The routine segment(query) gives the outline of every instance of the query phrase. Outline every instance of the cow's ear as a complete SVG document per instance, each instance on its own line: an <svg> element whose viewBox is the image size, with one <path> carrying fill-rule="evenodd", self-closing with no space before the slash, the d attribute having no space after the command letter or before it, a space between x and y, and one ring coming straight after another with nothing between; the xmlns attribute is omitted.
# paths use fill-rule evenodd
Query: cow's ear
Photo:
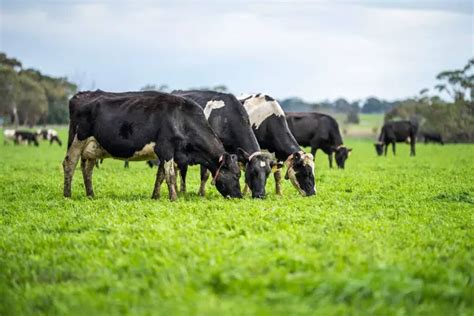
<svg viewBox="0 0 474 316"><path fill-rule="evenodd" d="M353 149L351 148L347 148L347 149L348 152L352 152Z"/></svg>
<svg viewBox="0 0 474 316"><path fill-rule="evenodd" d="M237 150L237 156L239 161L245 163L247 162L250 155L244 150L243 149L239 147Z"/></svg>
<svg viewBox="0 0 474 316"><path fill-rule="evenodd" d="M282 168L284 164L281 162L279 162L271 160L270 163L272 173L273 172L275 172Z"/></svg>

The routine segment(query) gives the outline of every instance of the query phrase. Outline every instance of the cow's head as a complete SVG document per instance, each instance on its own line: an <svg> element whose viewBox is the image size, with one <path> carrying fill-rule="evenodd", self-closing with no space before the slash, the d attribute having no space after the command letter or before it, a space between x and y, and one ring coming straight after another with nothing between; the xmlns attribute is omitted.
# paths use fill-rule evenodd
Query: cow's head
<svg viewBox="0 0 474 316"><path fill-rule="evenodd" d="M383 152L383 147L384 147L383 143L379 142L374 144L375 149L378 156L382 156Z"/></svg>
<svg viewBox="0 0 474 316"><path fill-rule="evenodd" d="M345 161L347 160L349 156L352 151L352 149L342 145L339 146L334 148L335 158L338 168L344 169L345 165Z"/></svg>
<svg viewBox="0 0 474 316"><path fill-rule="evenodd" d="M238 148L238 153L239 161L244 165L245 175L245 182L248 186L252 192L252 198L264 198L266 194L265 189L266 181L272 170L276 170L277 168L281 168L283 164L275 162L267 155L263 154L260 152L256 152L250 155L247 152L240 148Z"/></svg>
<svg viewBox="0 0 474 316"><path fill-rule="evenodd" d="M221 157L219 167L214 177L213 182L218 190L224 197L237 198L242 198L242 193L241 193L239 180L241 175L239 166L237 156L226 153Z"/></svg>
<svg viewBox="0 0 474 316"><path fill-rule="evenodd" d="M312 154L306 153L302 152L296 152L289 156L285 163L288 168L284 179L289 179L292 183L303 196L310 196L316 194L315 182L314 177L314 158Z"/></svg>

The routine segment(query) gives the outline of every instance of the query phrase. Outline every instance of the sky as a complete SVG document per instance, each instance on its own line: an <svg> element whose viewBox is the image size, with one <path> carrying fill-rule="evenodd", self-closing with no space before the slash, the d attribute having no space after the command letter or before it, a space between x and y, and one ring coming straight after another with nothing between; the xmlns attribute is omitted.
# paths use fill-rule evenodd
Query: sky
<svg viewBox="0 0 474 316"><path fill-rule="evenodd" d="M278 98L297 96L309 101L333 100L342 97L353 100L375 96L389 100L414 96L423 88L432 88L436 83L435 77L440 71L461 68L474 56L474 24L473 1L458 0L376 1L243 0L152 1L144 0L129 1L121 0L0 0L0 50L22 61L24 67L31 67L53 76L66 76L77 83L83 90L99 88L110 91L138 90L146 84L167 85L173 89L213 86L225 83L234 94L264 92Z"/></svg>

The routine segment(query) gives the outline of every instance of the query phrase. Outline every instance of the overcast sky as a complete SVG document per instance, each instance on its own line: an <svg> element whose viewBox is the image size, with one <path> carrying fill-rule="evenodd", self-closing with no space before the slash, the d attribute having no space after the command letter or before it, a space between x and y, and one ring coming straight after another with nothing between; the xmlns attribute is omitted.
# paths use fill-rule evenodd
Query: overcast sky
<svg viewBox="0 0 474 316"><path fill-rule="evenodd" d="M79 82L83 89L97 88L113 91L136 90L147 84L166 84L174 89L225 84L236 94L247 92L266 92L276 97L299 96L310 101L345 97L352 100L375 96L387 99L396 99L412 96L425 87L434 87L436 74L443 70L463 67L473 55L474 35L473 1L446 0L386 1L271 1L267 0L245 1L204 0L193 1L57 0L1 0L0 18L1 27L0 50L21 60L25 67L36 68L47 74L68 77Z"/></svg>

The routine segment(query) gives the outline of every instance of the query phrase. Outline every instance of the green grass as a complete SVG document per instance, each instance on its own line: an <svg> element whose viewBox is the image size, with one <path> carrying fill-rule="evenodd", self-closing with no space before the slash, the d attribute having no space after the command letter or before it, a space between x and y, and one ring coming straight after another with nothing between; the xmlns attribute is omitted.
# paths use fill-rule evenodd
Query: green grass
<svg viewBox="0 0 474 316"><path fill-rule="evenodd" d="M76 170L72 199L62 198L62 161L66 149L44 143L39 148L4 146L0 143L0 315L90 315L109 314L278 315L318 314L323 315L473 315L474 255L473 249L474 183L474 145L419 145L416 158L410 158L407 145L399 144L397 157L376 157L371 141L349 140L348 145L354 148L345 170L329 170L326 155L317 153L317 197L301 198L286 180L284 186L284 197L274 196L273 179L268 184L269 197L265 200L224 200L210 184L206 199L195 195L199 183L197 166L190 170L188 186L189 192L175 203L168 202L166 184L162 188L162 199L156 202L150 199L156 169L150 170L143 162L131 163L130 170L124 170L121 162L108 160L94 173L96 199L86 199L80 170Z"/></svg>

